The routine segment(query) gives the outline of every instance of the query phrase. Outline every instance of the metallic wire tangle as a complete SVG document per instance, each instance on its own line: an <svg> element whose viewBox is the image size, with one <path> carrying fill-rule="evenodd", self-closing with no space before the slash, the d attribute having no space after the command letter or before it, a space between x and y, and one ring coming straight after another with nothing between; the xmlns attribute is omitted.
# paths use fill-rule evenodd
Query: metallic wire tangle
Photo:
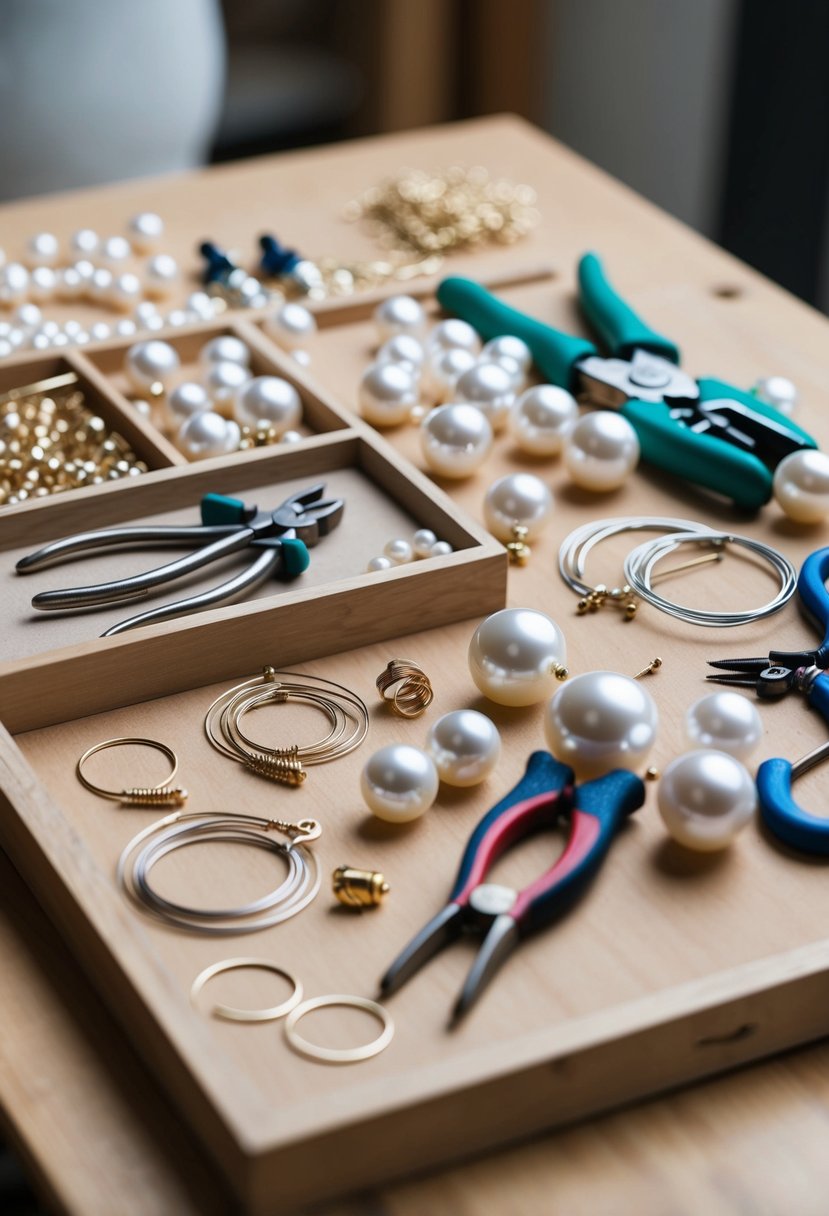
<svg viewBox="0 0 829 1216"><path fill-rule="evenodd" d="M382 700L387 703L398 716L406 718L415 718L420 716L433 701L434 693L429 678L416 662L405 659L391 659L376 680L376 686Z"/></svg>
<svg viewBox="0 0 829 1216"><path fill-rule="evenodd" d="M208 740L216 750L259 773L279 780L280 761L290 761L298 770L290 784L299 784L304 778L303 765L309 767L342 757L360 745L366 736L369 722L368 708L360 697L343 686L319 677L291 672L279 672L271 667L265 667L262 675L235 686L220 695L207 710L204 726ZM307 746L293 743L282 746L270 746L251 739L242 728L242 720L247 713L265 705L283 705L293 701L306 703L319 710L328 721L330 728L327 734Z"/></svg>
<svg viewBox="0 0 829 1216"><path fill-rule="evenodd" d="M394 1035L394 1024L387 1010L377 1002L359 996L336 994L311 998L296 1006L289 1014L284 1024L286 1040L294 1051L310 1059L333 1064L346 1064L366 1060L382 1052L390 1043ZM338 1049L319 1046L303 1038L295 1029L299 1021L309 1013L317 1009L338 1006L351 1007L366 1011L377 1019L383 1027L379 1036L367 1044L352 1048Z"/></svg>
<svg viewBox="0 0 829 1216"><path fill-rule="evenodd" d="M579 596L587 596L596 589L584 581L586 561L591 550L601 542L613 536L632 531L657 531L671 533L708 533L707 527L693 521L664 517L643 516L637 517L606 518L592 521L577 528L566 537L559 550L559 572L564 582Z"/></svg>
<svg viewBox="0 0 829 1216"><path fill-rule="evenodd" d="M178 759L175 752L168 745L152 739L133 737L120 737L103 741L88 748L78 760L76 766L76 775L81 784L91 792L101 797L129 805L158 806L183 805L187 798L187 790L173 789L170 784L178 771ZM154 786L125 788L119 791L107 790L92 783L83 773L83 765L95 754L111 748L129 745L143 746L162 752L171 763L171 770L167 777Z"/></svg>
<svg viewBox="0 0 829 1216"><path fill-rule="evenodd" d="M269 971L286 979L293 987L291 995L278 1005L269 1008L248 1010L217 1003L211 1007L210 1014L215 1017L238 1022L263 1022L277 1020L285 1016L298 1005L302 998L303 990L301 983L290 973L266 959L251 957L233 957L213 964L203 969L194 980L190 992L191 1002L197 1007L197 998L207 983L218 974L232 970L250 968Z"/></svg>
<svg viewBox="0 0 829 1216"><path fill-rule="evenodd" d="M660 610L687 623L712 627L731 627L746 624L772 615L781 609L794 593L797 581L797 574L791 562L773 547L751 538L730 533L707 530L702 533L690 534L686 532L670 534L641 545L629 553L625 561L625 576L633 589L641 598ZM717 544L734 545L743 548L765 560L772 568L780 580L780 589L775 597L760 607L730 612L694 609L675 603L656 593L651 586L655 566L665 556L689 541L697 542L704 540Z"/></svg>
<svg viewBox="0 0 829 1216"><path fill-rule="evenodd" d="M118 861L116 877L128 898L143 911L169 925L215 936L246 933L270 927L290 918L310 904L320 888L320 877L314 854L303 845L321 835L320 825L314 820L302 820L295 824L249 815L197 813L169 815L142 830L126 845ZM266 895L238 907L213 909L195 908L164 898L151 885L150 877L154 864L177 849L203 842L233 843L263 848L277 855L287 868L286 879ZM287 843L276 839L273 832L279 832L289 837Z"/></svg>

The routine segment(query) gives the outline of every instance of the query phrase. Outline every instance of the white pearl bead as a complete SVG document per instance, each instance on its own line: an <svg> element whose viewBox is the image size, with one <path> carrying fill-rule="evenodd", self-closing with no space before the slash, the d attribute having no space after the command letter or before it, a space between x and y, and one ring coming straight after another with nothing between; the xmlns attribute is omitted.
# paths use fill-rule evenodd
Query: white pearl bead
<svg viewBox="0 0 829 1216"><path fill-rule="evenodd" d="M187 309L194 313L199 319L208 320L212 319L214 314L213 301L207 293L202 291L194 291L187 298L186 305Z"/></svg>
<svg viewBox="0 0 829 1216"><path fill-rule="evenodd" d="M490 615L476 629L469 646L468 661L470 672L476 685L485 696L499 704L513 706L534 705L548 696L557 679L556 671L566 664L566 643L560 628L551 618L540 612L527 609L507 608Z"/></svg>
<svg viewBox="0 0 829 1216"><path fill-rule="evenodd" d="M6 339L0 339L0 359L5 359L14 353L14 348L10 342Z"/></svg>
<svg viewBox="0 0 829 1216"><path fill-rule="evenodd" d="M40 332L41 332L52 340L60 331L60 326L58 322L53 319L48 319L43 321L40 328Z"/></svg>
<svg viewBox="0 0 829 1216"><path fill-rule="evenodd" d="M199 358L202 363L207 366L217 362L235 362L246 368L250 366L251 355L250 350L245 342L230 334L217 336L205 344L199 353Z"/></svg>
<svg viewBox="0 0 829 1216"><path fill-rule="evenodd" d="M266 333L284 349L291 350L303 346L316 332L317 327L315 317L304 306L294 303L285 303L274 313L264 319L263 324Z"/></svg>
<svg viewBox="0 0 829 1216"><path fill-rule="evenodd" d="M151 301L141 300L135 308L133 316L137 324L140 328L145 328L148 321L158 316L157 308Z"/></svg>
<svg viewBox="0 0 829 1216"><path fill-rule="evenodd" d="M658 722L658 712L652 697L640 683L631 677L610 671L591 671L575 677L564 685L551 699L546 709L544 725L548 746L557 759L571 766L580 777L598 776L617 768L635 769L643 762L654 741Z"/></svg>
<svg viewBox="0 0 829 1216"><path fill-rule="evenodd" d="M102 342L110 340L112 333L112 328L108 323L99 321L92 324L89 331L91 340L95 342ZM145 387L144 384L139 387Z"/></svg>
<svg viewBox="0 0 829 1216"><path fill-rule="evenodd" d="M497 366L507 374L511 390L514 395L523 392L526 387L527 377L518 361L505 354L497 358L483 353L478 361L479 366L490 364Z"/></svg>
<svg viewBox="0 0 829 1216"><path fill-rule="evenodd" d="M170 344L157 340L150 340L134 345L127 351L124 370L132 386L140 391L158 384L166 385L179 369L180 363L178 352Z"/></svg>
<svg viewBox="0 0 829 1216"><path fill-rule="evenodd" d="M538 385L527 390L514 403L510 411L509 424L512 436L517 446L523 451L536 456L556 455L560 453L565 439L578 419L578 408L575 398L565 389L551 385Z"/></svg>
<svg viewBox="0 0 829 1216"><path fill-rule="evenodd" d="M379 555L371 558L367 564L366 569L368 573L384 571L391 569L396 565L389 558L384 555Z"/></svg>
<svg viewBox="0 0 829 1216"><path fill-rule="evenodd" d="M143 399L133 399L131 402L133 409L141 416L147 419L150 419L152 415L152 407L151 403Z"/></svg>
<svg viewBox="0 0 829 1216"><path fill-rule="evenodd" d="M491 340L484 345L482 355L496 361L505 356L516 361L523 372L528 373L532 365L532 354L529 347L522 339L512 335L502 335Z"/></svg>
<svg viewBox="0 0 829 1216"><path fill-rule="evenodd" d="M453 548L450 543L439 539L432 547L428 557L439 557L451 555L453 552Z"/></svg>
<svg viewBox="0 0 829 1216"><path fill-rule="evenodd" d="M229 362L218 362L210 365L206 372L204 383L209 396L216 407L230 408L238 392L250 379L249 370L237 363Z"/></svg>
<svg viewBox="0 0 829 1216"><path fill-rule="evenodd" d="M425 325L425 313L419 302L410 296L399 295L390 297L379 304L374 311L374 320L380 343L384 342L398 334L408 334L416 336L423 332Z"/></svg>
<svg viewBox="0 0 829 1216"><path fill-rule="evenodd" d="M419 558L426 558L432 555L432 550L438 539L435 533L429 529L418 529L414 534L412 541L412 547L414 555Z"/></svg>
<svg viewBox="0 0 829 1216"><path fill-rule="evenodd" d="M456 318L451 318L437 324L429 336L428 346L433 350L456 348L465 350L477 357L481 350L481 339L473 327L463 320Z"/></svg>
<svg viewBox="0 0 829 1216"><path fill-rule="evenodd" d="M461 348L435 348L428 354L422 370L424 392L430 399L439 403L453 400L456 382L460 376L476 365L476 356L470 352Z"/></svg>
<svg viewBox="0 0 829 1216"><path fill-rule="evenodd" d="M463 403L453 403L437 407L430 412L423 421L420 428L420 439L424 459L431 470L441 476L454 479L461 479L470 476L480 467L491 449L493 436L491 425L483 413L475 406Z"/></svg>
<svg viewBox="0 0 829 1216"><path fill-rule="evenodd" d="M11 262L0 268L0 305L10 305L20 303L28 294L30 279L29 273L25 266L17 262Z"/></svg>
<svg viewBox="0 0 829 1216"><path fill-rule="evenodd" d="M155 298L163 298L169 295L178 280L179 274L178 264L173 257L167 254L156 254L148 260L145 270L145 281L147 294Z"/></svg>
<svg viewBox="0 0 829 1216"><path fill-rule="evenodd" d="M205 388L200 384L189 381L181 383L169 392L166 399L166 406L170 416L174 423L179 426L188 418L193 415L210 409L210 399Z"/></svg>
<svg viewBox="0 0 829 1216"><path fill-rule="evenodd" d="M822 522L829 514L829 456L817 450L803 449L789 454L778 464L773 476L773 496L787 516L798 523L811 524Z"/></svg>
<svg viewBox="0 0 829 1216"><path fill-rule="evenodd" d="M116 322L114 328L114 332L120 337L132 337L136 335L137 331L137 327L134 321L130 318L124 318Z"/></svg>
<svg viewBox="0 0 829 1216"><path fill-rule="evenodd" d="M87 293L91 291L94 276L96 268L94 264L88 259L81 259L74 263L72 268L79 277L81 282L80 294Z"/></svg>
<svg viewBox="0 0 829 1216"><path fill-rule="evenodd" d="M782 376L771 376L757 381L752 390L759 400L770 405L785 415L789 415L793 413L797 405L799 397L797 388L791 380Z"/></svg>
<svg viewBox="0 0 829 1216"><path fill-rule="evenodd" d="M27 303L20 306L15 313L15 319L19 326L25 329L33 329L37 327L41 324L43 319L41 310L35 303Z"/></svg>
<svg viewBox="0 0 829 1216"><path fill-rule="evenodd" d="M128 260L131 255L132 251L129 241L121 236L111 236L104 241L99 252L99 258L116 271L120 269L122 263Z"/></svg>
<svg viewBox="0 0 829 1216"><path fill-rule="evenodd" d="M513 473L501 478L493 484L487 492L484 501L484 517L487 529L498 539L505 542L514 539L516 526L526 528L526 539L533 539L542 529L552 514L553 506L553 495L547 486L535 475L527 473Z"/></svg>
<svg viewBox="0 0 829 1216"><path fill-rule="evenodd" d="M413 336L407 333L399 333L387 340L378 350L376 360L377 364L392 363L404 366L412 375L419 376L421 372L425 358L425 351L421 342Z"/></svg>
<svg viewBox="0 0 829 1216"><path fill-rule="evenodd" d="M159 332L165 328L165 320L160 314L148 314L141 327L150 332Z"/></svg>
<svg viewBox="0 0 829 1216"><path fill-rule="evenodd" d="M75 319L70 319L63 323L63 332L70 338L74 338L83 328L80 322Z"/></svg>
<svg viewBox="0 0 829 1216"><path fill-rule="evenodd" d="M258 376L248 381L237 393L234 399L234 413L237 421L242 424L253 425L260 421L267 421L279 436L300 422L302 415L302 404L297 390L286 380L273 376Z"/></svg>
<svg viewBox="0 0 829 1216"><path fill-rule="evenodd" d="M179 433L178 442L181 449L189 459L200 459L223 455L229 450L229 442L238 430L236 423L230 423L219 414L212 411L203 411L194 414L184 423Z"/></svg>
<svg viewBox="0 0 829 1216"><path fill-rule="evenodd" d="M426 748L434 760L440 780L453 787L470 787L484 780L495 768L501 754L501 739L496 726L486 715L474 710L457 710L444 715L433 724L427 735Z"/></svg>
<svg viewBox="0 0 829 1216"><path fill-rule="evenodd" d="M12 327L9 331L6 339L14 350L20 349L28 343L29 332L17 327Z"/></svg>
<svg viewBox="0 0 829 1216"><path fill-rule="evenodd" d="M100 245L100 239L97 233L86 227L75 232L70 241L70 249L73 254L86 260L96 253Z"/></svg>
<svg viewBox="0 0 829 1216"><path fill-rule="evenodd" d="M29 287L29 295L32 300L41 303L49 302L56 293L57 277L54 270L46 266L37 266L31 273Z"/></svg>
<svg viewBox="0 0 829 1216"><path fill-rule="evenodd" d="M696 750L679 757L666 768L659 783L657 794L658 809L670 835L682 845L693 850L709 852L725 848L753 817L757 803L755 783L745 767L732 756L718 750Z"/></svg>
<svg viewBox="0 0 829 1216"><path fill-rule="evenodd" d="M70 300L77 299L84 287L84 281L74 265L57 271L55 294L59 299Z"/></svg>
<svg viewBox="0 0 829 1216"><path fill-rule="evenodd" d="M132 245L139 252L144 254L154 252L164 234L164 224L160 216L151 212L142 212L131 217L128 224L128 229Z"/></svg>
<svg viewBox="0 0 829 1216"><path fill-rule="evenodd" d="M59 243L57 238L54 234L47 232L41 232L30 238L27 247L28 263L33 267L41 266L54 267L58 259L59 251Z"/></svg>
<svg viewBox="0 0 829 1216"><path fill-rule="evenodd" d="M305 437L298 431L289 429L282 433L282 434L279 438L280 443L284 445L301 443Z"/></svg>
<svg viewBox="0 0 829 1216"><path fill-rule="evenodd" d="M393 538L386 543L384 547L384 555L392 562L396 565L405 564L411 562L414 558L414 554L412 546L409 542L402 538Z"/></svg>
<svg viewBox="0 0 829 1216"><path fill-rule="evenodd" d="M131 311L141 299L142 291L141 281L134 273L126 272L116 276L111 288L110 299L113 306L123 311Z"/></svg>
<svg viewBox="0 0 829 1216"><path fill-rule="evenodd" d="M759 743L763 732L761 717L755 705L745 697L735 692L723 690L711 693L696 701L687 711L685 717L685 733L690 743L696 747L717 749L741 759L747 757Z"/></svg>
<svg viewBox="0 0 829 1216"><path fill-rule="evenodd" d="M88 287L91 300L102 303L109 303L111 295L114 279L112 272L108 268L100 267L94 270Z"/></svg>
<svg viewBox="0 0 829 1216"><path fill-rule="evenodd" d="M439 783L437 770L431 757L421 749L404 744L393 744L379 749L367 762L361 774L361 789L364 800L375 816L389 823L403 823L419 818L435 801Z"/></svg>
<svg viewBox="0 0 829 1216"><path fill-rule="evenodd" d="M290 352L293 359L298 365L306 368L310 366L312 361L310 353L308 351L300 349L296 349Z"/></svg>
<svg viewBox="0 0 829 1216"><path fill-rule="evenodd" d="M64 332L60 332L52 338L51 343L53 348L57 348L59 349L67 347L71 343L69 338Z"/></svg>
<svg viewBox="0 0 829 1216"><path fill-rule="evenodd" d="M399 425L409 419L412 407L417 404L418 396L417 382L411 371L401 364L385 362L370 365L364 372L359 384L358 397L361 415L374 426L386 427Z"/></svg>
<svg viewBox="0 0 829 1216"><path fill-rule="evenodd" d="M478 362L462 374L456 381L454 395L456 400L470 402L479 408L487 417L494 431L500 431L505 424L515 397L509 373L497 363L487 362Z"/></svg>
<svg viewBox="0 0 829 1216"><path fill-rule="evenodd" d="M595 492L603 492L619 488L637 465L641 452L636 432L624 417L614 411L598 411L586 414L576 423L565 440L563 451L563 461L572 480L580 487Z"/></svg>
<svg viewBox="0 0 829 1216"><path fill-rule="evenodd" d="M173 309L168 313L164 319L164 324L170 327L178 328L191 323L197 319L183 309Z"/></svg>

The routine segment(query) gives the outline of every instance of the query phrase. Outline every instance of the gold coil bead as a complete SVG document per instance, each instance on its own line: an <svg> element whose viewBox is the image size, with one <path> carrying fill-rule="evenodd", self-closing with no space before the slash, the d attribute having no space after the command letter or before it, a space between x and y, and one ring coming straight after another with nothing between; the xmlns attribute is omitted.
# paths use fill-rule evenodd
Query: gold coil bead
<svg viewBox="0 0 829 1216"><path fill-rule="evenodd" d="M186 789L168 786L159 788L145 787L135 787L121 791L119 799L123 806L152 807L184 806L189 796Z"/></svg>
<svg viewBox="0 0 829 1216"><path fill-rule="evenodd" d="M403 659L392 659L376 679L376 687L382 698L398 716L409 718L419 717L433 701L434 694L430 680L417 663Z"/></svg>
<svg viewBox="0 0 829 1216"><path fill-rule="evenodd" d="M345 906L358 908L379 906L384 900L390 889L389 885L381 872L356 869L349 866L340 866L333 872L332 879L333 892L338 901Z"/></svg>
<svg viewBox="0 0 829 1216"><path fill-rule="evenodd" d="M253 772L275 782L293 786L300 786L305 780L307 775L300 760L294 755L283 755L260 753L253 753L245 758L245 764Z"/></svg>

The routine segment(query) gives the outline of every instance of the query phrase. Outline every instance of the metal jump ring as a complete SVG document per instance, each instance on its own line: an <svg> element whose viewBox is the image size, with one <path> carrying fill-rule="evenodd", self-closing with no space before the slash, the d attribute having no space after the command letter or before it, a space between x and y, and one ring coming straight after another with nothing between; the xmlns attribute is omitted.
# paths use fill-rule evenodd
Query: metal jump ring
<svg viewBox="0 0 829 1216"><path fill-rule="evenodd" d="M342 994L314 997L296 1006L287 1017L285 1024L285 1037L292 1049L303 1056L327 1063L344 1064L366 1060L380 1053L389 1045L394 1035L394 1024L387 1010L380 1004L367 998ZM299 1021L307 1014L316 1009L334 1006L352 1007L363 1010L376 1017L383 1027L379 1036L367 1044L355 1048L337 1049L318 1046L303 1038L295 1029Z"/></svg>
<svg viewBox="0 0 829 1216"><path fill-rule="evenodd" d="M76 775L81 784L91 792L101 797L128 804L132 801L138 805L182 805L187 797L187 791L167 789L178 771L178 757L171 747L161 742L147 738L129 737L120 737L103 741L88 748L78 760L76 766ZM115 747L128 745L142 746L162 752L171 763L171 770L167 777L155 785L138 789L107 790L92 783L83 773L83 766L94 754ZM170 796L154 800L151 796L153 791Z"/></svg>
<svg viewBox="0 0 829 1216"><path fill-rule="evenodd" d="M250 957L237 957L223 960L207 967L195 978L191 987L190 996L192 1003L196 1006L196 999L209 980L221 973L236 969L251 968L270 971L286 979L294 987L291 995L278 1005L268 1008L256 1010L246 1010L219 1003L213 1005L210 1012L215 1017L238 1022L262 1022L276 1020L287 1015L300 1003L303 993L302 985L293 975L268 960Z"/></svg>

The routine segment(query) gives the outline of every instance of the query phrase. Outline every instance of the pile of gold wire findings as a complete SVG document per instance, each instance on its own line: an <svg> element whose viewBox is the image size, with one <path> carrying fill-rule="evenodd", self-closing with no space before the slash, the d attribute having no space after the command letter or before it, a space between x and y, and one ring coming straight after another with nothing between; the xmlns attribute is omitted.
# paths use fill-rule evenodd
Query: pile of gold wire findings
<svg viewBox="0 0 829 1216"><path fill-rule="evenodd" d="M99 484L146 472L146 464L139 460L121 435L109 429L103 419L88 408L73 372L12 390L0 397L0 505L11 505L86 485Z"/></svg>
<svg viewBox="0 0 829 1216"><path fill-rule="evenodd" d="M263 777L282 784L298 786L306 779L305 767L327 762L348 754L362 743L368 731L369 716L367 707L359 696L339 684L314 676L290 672L279 672L270 666L263 668L263 674L233 687L220 695L208 709L205 719L205 734L214 748ZM284 705L291 702L303 702L317 709L329 720L330 729L327 735L309 745L270 746L251 740L242 729L242 719L250 711L266 705Z"/></svg>
<svg viewBox="0 0 829 1216"><path fill-rule="evenodd" d="M286 275L279 281L286 297L303 297L313 300L347 297L359 292L382 287L390 283L404 283L421 276L434 276L440 272L444 261L440 256L408 257L345 262L333 256L327 255L303 263L304 273L302 279Z"/></svg>
<svg viewBox="0 0 829 1216"><path fill-rule="evenodd" d="M349 205L345 217L350 220L364 220L384 247L427 256L492 244L512 244L528 234L539 222L535 192L531 187L492 177L484 167L465 168L454 166L437 173L409 169L369 190Z"/></svg>
<svg viewBox="0 0 829 1216"><path fill-rule="evenodd" d="M245 425L241 427L241 438L239 444L239 450L249 450L253 448L258 448L280 443L283 431L264 420L259 420L255 426Z"/></svg>
<svg viewBox="0 0 829 1216"><path fill-rule="evenodd" d="M376 686L382 700L386 702L398 716L406 718L415 718L420 716L432 702L434 695L430 680L417 663L404 659L391 659L376 680Z"/></svg>

